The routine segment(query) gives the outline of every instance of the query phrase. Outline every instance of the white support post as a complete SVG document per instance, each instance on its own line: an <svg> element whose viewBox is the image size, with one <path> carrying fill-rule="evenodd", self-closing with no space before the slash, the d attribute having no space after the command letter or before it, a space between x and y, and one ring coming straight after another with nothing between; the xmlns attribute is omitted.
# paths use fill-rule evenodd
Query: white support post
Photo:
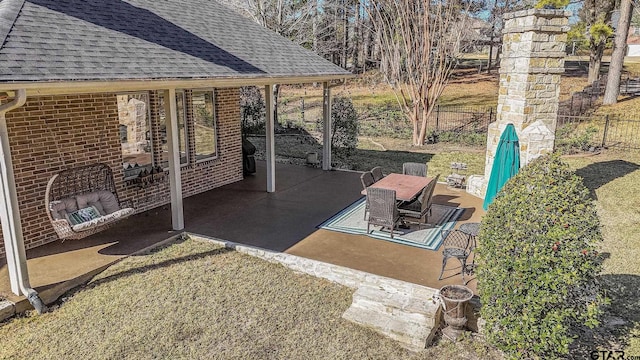
<svg viewBox="0 0 640 360"><path fill-rule="evenodd" d="M266 85L265 88L266 116L266 129L265 133L266 143L266 157L267 179L267 192L275 192L275 133L274 126L275 110L273 93L274 85Z"/></svg>
<svg viewBox="0 0 640 360"><path fill-rule="evenodd" d="M172 216L172 226L173 230L184 230L183 200L182 196L181 175L179 139L178 121L177 118L176 90L172 88L164 91L164 97L165 117L168 141L169 163L169 172Z"/></svg>
<svg viewBox="0 0 640 360"><path fill-rule="evenodd" d="M11 291L17 295L21 295L21 284L25 287L30 288L27 266L26 254L22 229L14 175L10 149L8 132L5 114L9 108L0 109L0 152L0 220L2 227L7 263L10 281ZM17 100L16 104L10 105L10 108L15 108L23 105L26 98L26 92L20 95L21 100Z"/></svg>
<svg viewBox="0 0 640 360"><path fill-rule="evenodd" d="M331 90L328 82L323 82L323 153L322 166L323 170L332 170L331 161L331 135L332 131L331 116Z"/></svg>

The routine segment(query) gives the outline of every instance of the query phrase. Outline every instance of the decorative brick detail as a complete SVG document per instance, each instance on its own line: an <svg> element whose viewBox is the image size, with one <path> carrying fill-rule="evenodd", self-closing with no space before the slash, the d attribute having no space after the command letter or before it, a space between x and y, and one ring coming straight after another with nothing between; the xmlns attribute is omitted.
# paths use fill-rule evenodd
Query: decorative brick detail
<svg viewBox="0 0 640 360"><path fill-rule="evenodd" d="M122 153L119 132L117 94L96 94L45 96L28 98L24 106L6 114L7 122L25 243L25 248L30 249L57 240L55 233L48 220L45 210L44 199L47 181L56 173L62 170L98 162L105 162L112 168L121 200L131 200L138 213L170 202L169 185L165 184L146 189L126 185L123 180ZM239 98L239 89L216 89L216 95L218 150L219 154L216 159L197 163L193 161L182 168L182 180L183 196L187 197L242 179L241 136ZM154 160L159 161L162 155L159 118L160 114L157 92L149 92ZM0 256L4 257L4 244L0 241ZM191 159L195 159L194 148L190 148ZM145 197L152 201L140 202ZM187 124L193 123L187 118Z"/></svg>

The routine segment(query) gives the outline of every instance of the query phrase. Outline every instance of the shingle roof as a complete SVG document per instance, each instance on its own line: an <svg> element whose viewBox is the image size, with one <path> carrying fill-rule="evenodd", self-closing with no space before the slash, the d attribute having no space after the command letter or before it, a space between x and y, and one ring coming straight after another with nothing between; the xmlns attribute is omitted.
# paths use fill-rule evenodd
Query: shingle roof
<svg viewBox="0 0 640 360"><path fill-rule="evenodd" d="M29 81L188 79L263 77L350 75L350 73L284 38L263 28L215 1L171 0L0 0L0 41L4 40L0 48L0 82Z"/></svg>

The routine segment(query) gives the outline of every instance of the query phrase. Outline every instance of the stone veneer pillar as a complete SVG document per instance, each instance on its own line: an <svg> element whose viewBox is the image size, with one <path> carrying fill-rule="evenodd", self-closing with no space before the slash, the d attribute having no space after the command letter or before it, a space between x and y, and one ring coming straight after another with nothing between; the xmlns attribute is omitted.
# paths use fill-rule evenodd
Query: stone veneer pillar
<svg viewBox="0 0 640 360"><path fill-rule="evenodd" d="M562 10L532 9L504 14L503 44L500 71L500 83L496 122L489 125L484 176L474 175L469 177L467 191L480 197L484 197L495 154L500 137L507 124L513 123L520 141L521 166L542 155L553 151L560 92L560 78L564 70L565 49L570 12Z"/></svg>

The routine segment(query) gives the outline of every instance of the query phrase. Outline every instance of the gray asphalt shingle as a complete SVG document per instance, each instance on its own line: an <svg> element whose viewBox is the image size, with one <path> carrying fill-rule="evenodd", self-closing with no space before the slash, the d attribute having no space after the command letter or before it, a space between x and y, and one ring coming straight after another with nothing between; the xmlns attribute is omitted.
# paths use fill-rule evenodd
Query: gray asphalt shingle
<svg viewBox="0 0 640 360"><path fill-rule="evenodd" d="M180 0L0 0L0 41L4 40L0 49L0 82L25 81L43 81L153 79L230 78L254 77L348 75L349 73L319 56L256 24L214 1Z"/></svg>

